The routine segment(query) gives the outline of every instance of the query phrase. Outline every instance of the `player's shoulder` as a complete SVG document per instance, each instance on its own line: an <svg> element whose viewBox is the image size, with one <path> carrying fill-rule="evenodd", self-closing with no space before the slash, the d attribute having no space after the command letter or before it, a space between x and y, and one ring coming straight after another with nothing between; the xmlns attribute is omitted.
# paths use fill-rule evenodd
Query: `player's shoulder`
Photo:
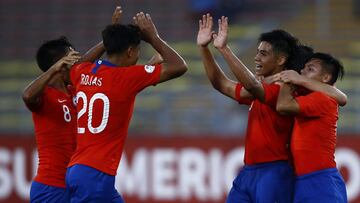
<svg viewBox="0 0 360 203"><path fill-rule="evenodd" d="M333 98L326 94L322 92L316 91L312 92L308 95L311 95L317 99L321 101L326 102L337 104L337 101Z"/></svg>
<svg viewBox="0 0 360 203"><path fill-rule="evenodd" d="M94 63L86 61L87 62L83 62L73 65L73 67L71 69L75 71L76 71L87 68L91 67L95 64Z"/></svg>
<svg viewBox="0 0 360 203"><path fill-rule="evenodd" d="M133 72L140 71L146 73L153 73L155 71L156 67L155 65L147 65L141 64L137 64L135 65L131 65L133 66L124 67L128 69L128 71L135 71Z"/></svg>

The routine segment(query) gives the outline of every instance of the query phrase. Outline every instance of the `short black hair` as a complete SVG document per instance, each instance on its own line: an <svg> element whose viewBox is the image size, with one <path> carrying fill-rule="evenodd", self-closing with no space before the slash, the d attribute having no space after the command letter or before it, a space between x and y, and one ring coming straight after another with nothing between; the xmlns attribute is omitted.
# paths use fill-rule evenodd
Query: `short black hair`
<svg viewBox="0 0 360 203"><path fill-rule="evenodd" d="M140 30L137 26L129 24L129 25L114 24L112 25L108 25L102 32L103 43L106 51L107 55L110 55L116 53L121 53L131 46L137 46L140 44L141 38Z"/></svg>
<svg viewBox="0 0 360 203"><path fill-rule="evenodd" d="M280 29L275 29L277 30L269 31L271 32L262 33L258 39L259 42L264 41L270 43L272 46L273 51L277 54L284 54L287 58L285 65L285 67L289 67L289 61L291 61L295 54L299 43L299 40L289 33L285 31Z"/></svg>
<svg viewBox="0 0 360 203"><path fill-rule="evenodd" d="M331 74L331 79L328 83L332 85L336 82L338 78L342 79L344 74L344 68L341 62L330 54L317 52L318 53L314 53L311 57L311 59L317 59L321 60L321 64L324 71Z"/></svg>
<svg viewBox="0 0 360 203"><path fill-rule="evenodd" d="M37 51L36 56L36 60L39 67L43 72L47 71L50 67L63 57L68 53L69 49L72 45L69 41L65 36L62 36L57 39L52 40L44 42L39 48Z"/></svg>
<svg viewBox="0 0 360 203"><path fill-rule="evenodd" d="M287 69L289 69L297 71L299 74L302 69L303 69L305 65L310 59L314 53L314 52L313 48L307 45L301 44L296 48L296 50L295 55L289 61Z"/></svg>

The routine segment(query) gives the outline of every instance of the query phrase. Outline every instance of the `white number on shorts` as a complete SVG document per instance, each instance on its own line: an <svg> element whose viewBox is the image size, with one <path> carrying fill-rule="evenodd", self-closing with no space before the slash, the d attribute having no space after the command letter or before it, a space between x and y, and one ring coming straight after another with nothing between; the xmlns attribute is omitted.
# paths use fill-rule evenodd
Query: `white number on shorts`
<svg viewBox="0 0 360 203"><path fill-rule="evenodd" d="M108 122L110 103L108 98L105 94L101 93L96 93L96 94L92 96L89 102L88 115L88 121L87 125L88 129L91 133L96 134L102 132L105 128ZM101 121L101 124L95 128L92 124L93 112L93 108L94 102L97 100L101 100L103 104L103 113ZM77 104L80 97L83 101L83 105L82 109L78 112L78 119L83 116L86 112L87 108L87 98L84 92L81 91L77 93ZM78 126L78 133L80 134L85 133L85 128L83 127Z"/></svg>

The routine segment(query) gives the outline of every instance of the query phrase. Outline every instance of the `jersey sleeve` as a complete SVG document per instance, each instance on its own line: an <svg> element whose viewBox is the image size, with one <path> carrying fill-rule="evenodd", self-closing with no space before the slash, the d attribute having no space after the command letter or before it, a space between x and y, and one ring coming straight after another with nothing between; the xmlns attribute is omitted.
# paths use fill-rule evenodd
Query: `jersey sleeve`
<svg viewBox="0 0 360 203"><path fill-rule="evenodd" d="M313 92L309 94L304 96L299 96L295 98L299 106L300 110L298 115L300 116L307 117L318 117L322 115L328 111L330 106L334 105L333 104L337 105L336 101L330 97L320 92Z"/></svg>
<svg viewBox="0 0 360 203"><path fill-rule="evenodd" d="M145 88L152 85L155 85L159 82L160 78L161 70L162 66L160 65L135 65L137 66L132 66L127 68L126 71L126 75L127 87L132 89L131 90L135 92L139 92Z"/></svg>
<svg viewBox="0 0 360 203"><path fill-rule="evenodd" d="M276 108L277 101L280 90L280 85L276 84L267 84L263 83L264 92L265 96L265 99L263 103L268 105L274 108Z"/></svg>
<svg viewBox="0 0 360 203"><path fill-rule="evenodd" d="M236 86L235 90L235 94L236 100L237 100L239 104L252 105L250 104L254 101L251 99L247 99L241 98L241 90L243 87L243 85L239 83L237 83Z"/></svg>

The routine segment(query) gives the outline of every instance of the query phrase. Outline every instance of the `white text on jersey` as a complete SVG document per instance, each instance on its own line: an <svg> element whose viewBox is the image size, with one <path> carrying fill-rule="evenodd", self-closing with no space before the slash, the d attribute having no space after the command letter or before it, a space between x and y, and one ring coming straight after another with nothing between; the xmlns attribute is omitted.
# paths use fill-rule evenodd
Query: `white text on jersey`
<svg viewBox="0 0 360 203"><path fill-rule="evenodd" d="M95 86L102 86L102 78L99 78L95 76L90 76L85 74L81 74L81 80L80 85Z"/></svg>

